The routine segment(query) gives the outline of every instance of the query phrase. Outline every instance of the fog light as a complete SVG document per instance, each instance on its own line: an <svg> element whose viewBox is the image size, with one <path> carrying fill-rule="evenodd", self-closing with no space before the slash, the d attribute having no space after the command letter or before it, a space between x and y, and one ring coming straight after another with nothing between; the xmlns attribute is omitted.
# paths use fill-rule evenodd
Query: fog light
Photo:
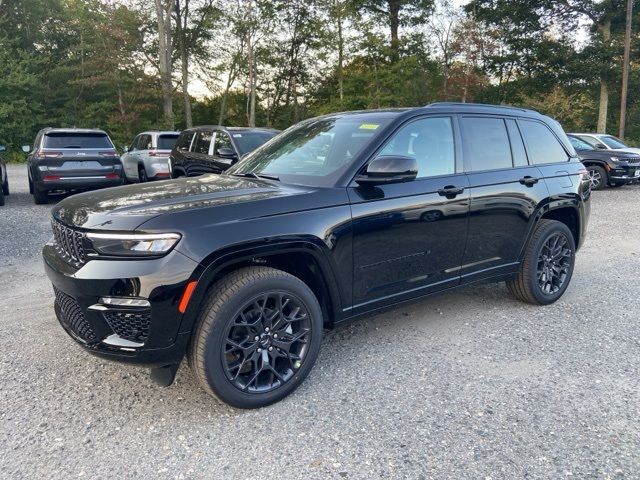
<svg viewBox="0 0 640 480"><path fill-rule="evenodd" d="M101 297L99 302L106 305L118 306L133 307L150 307L150 303L147 299L124 297Z"/></svg>

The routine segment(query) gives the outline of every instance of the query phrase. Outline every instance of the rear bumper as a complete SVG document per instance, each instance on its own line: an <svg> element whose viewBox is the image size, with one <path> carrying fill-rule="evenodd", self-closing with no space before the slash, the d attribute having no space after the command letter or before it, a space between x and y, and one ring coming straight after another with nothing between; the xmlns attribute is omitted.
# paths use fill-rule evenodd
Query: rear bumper
<svg viewBox="0 0 640 480"><path fill-rule="evenodd" d="M77 176L61 177L57 179L47 179L46 177L34 183L35 188L41 191L62 190L96 189L124 185L124 179L120 175L116 178L108 178L103 175L98 176Z"/></svg>
<svg viewBox="0 0 640 480"><path fill-rule="evenodd" d="M45 271L53 285L56 298L54 303L56 316L63 329L86 350L95 355L112 360L155 367L177 364L182 360L190 337L190 331L180 331L183 315L176 309L186 285L198 264L176 251L160 259L116 261L108 260L91 260L79 268L74 267L61 257L53 244L47 244L43 250ZM110 306L100 302L101 297L130 297L147 300L149 305L137 307Z"/></svg>

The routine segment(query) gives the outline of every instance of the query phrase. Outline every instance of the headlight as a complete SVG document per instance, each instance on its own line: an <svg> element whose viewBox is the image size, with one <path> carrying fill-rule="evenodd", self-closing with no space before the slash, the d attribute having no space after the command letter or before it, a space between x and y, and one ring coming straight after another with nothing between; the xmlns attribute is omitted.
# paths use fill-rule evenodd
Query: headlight
<svg viewBox="0 0 640 480"><path fill-rule="evenodd" d="M99 254L111 256L160 256L166 254L177 244L181 237L180 234L174 233L152 234L123 234L101 233L88 233L87 237L91 242L93 247Z"/></svg>

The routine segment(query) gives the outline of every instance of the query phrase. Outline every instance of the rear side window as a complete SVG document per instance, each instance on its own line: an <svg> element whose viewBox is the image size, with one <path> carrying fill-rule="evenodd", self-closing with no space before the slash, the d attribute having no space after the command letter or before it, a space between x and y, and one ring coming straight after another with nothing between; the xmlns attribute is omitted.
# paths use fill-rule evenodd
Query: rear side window
<svg viewBox="0 0 640 480"><path fill-rule="evenodd" d="M463 149L465 158L468 163L467 168L471 171L478 171L511 168L513 164L509 138L504 120L500 118L478 117L462 117L461 122L463 137Z"/></svg>
<svg viewBox="0 0 640 480"><path fill-rule="evenodd" d="M138 150L150 150L152 147L152 142L151 135L147 134L142 134L144 135L140 135L136 148Z"/></svg>
<svg viewBox="0 0 640 480"><path fill-rule="evenodd" d="M524 166L528 165L525 147L518 127L516 121L512 119L506 119L506 123L509 134L514 166Z"/></svg>
<svg viewBox="0 0 640 480"><path fill-rule="evenodd" d="M157 150L171 150L178 139L178 135L169 135L165 134L163 135L159 135L157 141Z"/></svg>
<svg viewBox="0 0 640 480"><path fill-rule="evenodd" d="M44 135L43 148L60 149L98 149L102 148L109 149L115 148L107 135L103 133L84 133L62 132L51 132Z"/></svg>
<svg viewBox="0 0 640 480"><path fill-rule="evenodd" d="M188 152L195 132L191 131L187 131L180 134L176 142L175 147L177 151L184 152Z"/></svg>
<svg viewBox="0 0 640 480"><path fill-rule="evenodd" d="M378 156L407 156L415 158L418 164L418 178L430 177L455 173L455 151L451 118L447 117L429 117L413 121L402 127L388 142Z"/></svg>
<svg viewBox="0 0 640 480"><path fill-rule="evenodd" d="M194 143L192 151L195 153L208 154L210 145L212 140L213 132L207 131L202 131L197 133Z"/></svg>
<svg viewBox="0 0 640 480"><path fill-rule="evenodd" d="M520 120L520 126L527 146L530 163L536 165L554 163L567 161L569 157L563 147L550 129L543 124L539 122L527 120Z"/></svg>

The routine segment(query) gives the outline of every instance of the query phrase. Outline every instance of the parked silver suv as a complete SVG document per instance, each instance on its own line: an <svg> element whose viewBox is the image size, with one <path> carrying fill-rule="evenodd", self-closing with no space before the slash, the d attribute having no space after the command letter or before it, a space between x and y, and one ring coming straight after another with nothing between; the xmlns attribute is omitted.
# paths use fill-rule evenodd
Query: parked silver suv
<svg viewBox="0 0 640 480"><path fill-rule="evenodd" d="M170 178L170 174L168 166L168 161L169 155L178 137L180 132L174 131L148 131L141 133L135 137L130 147L125 147L125 153L121 159L126 177L131 182L144 182Z"/></svg>

